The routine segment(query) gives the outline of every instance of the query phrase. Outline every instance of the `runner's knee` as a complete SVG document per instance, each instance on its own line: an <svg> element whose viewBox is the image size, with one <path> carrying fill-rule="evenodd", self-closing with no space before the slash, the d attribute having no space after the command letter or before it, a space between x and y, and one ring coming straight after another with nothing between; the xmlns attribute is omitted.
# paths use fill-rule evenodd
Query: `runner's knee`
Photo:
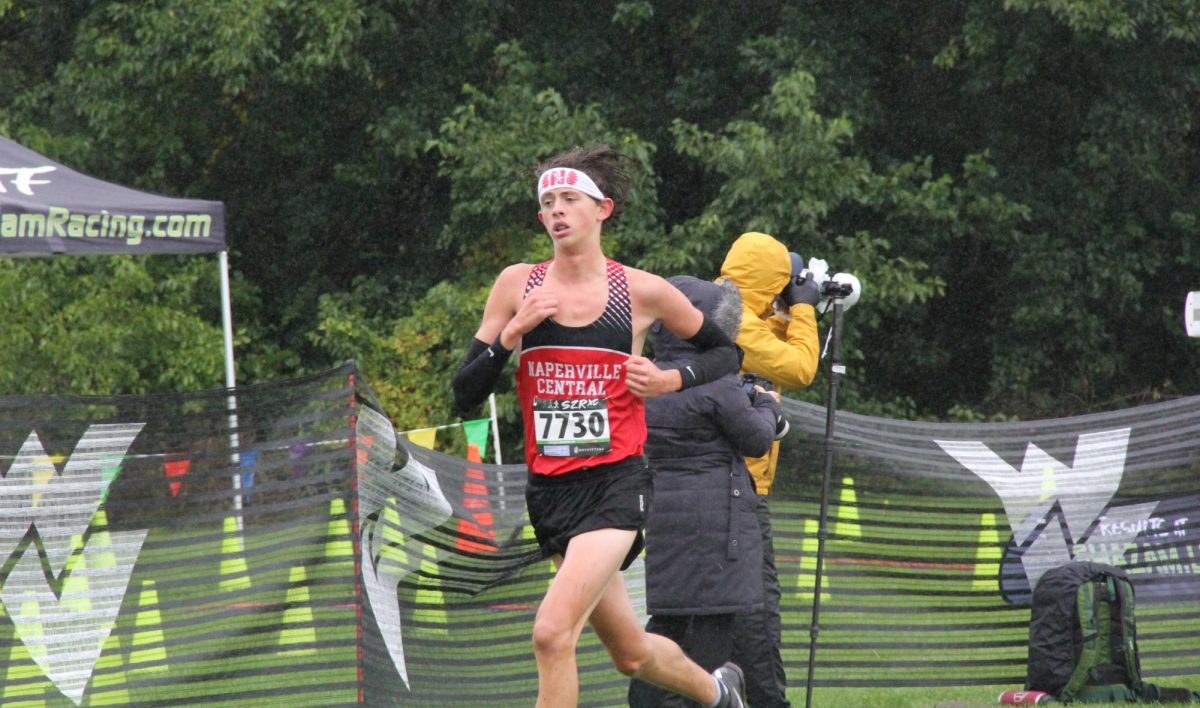
<svg viewBox="0 0 1200 708"><path fill-rule="evenodd" d="M643 675L645 667L651 663L652 655L649 643L644 641L634 644L625 644L608 648L614 667L622 674L629 677L635 677Z"/></svg>
<svg viewBox="0 0 1200 708"><path fill-rule="evenodd" d="M545 656L550 656L563 653L573 653L575 648L572 638L572 631L570 627L539 618L535 620L532 635L534 655Z"/></svg>

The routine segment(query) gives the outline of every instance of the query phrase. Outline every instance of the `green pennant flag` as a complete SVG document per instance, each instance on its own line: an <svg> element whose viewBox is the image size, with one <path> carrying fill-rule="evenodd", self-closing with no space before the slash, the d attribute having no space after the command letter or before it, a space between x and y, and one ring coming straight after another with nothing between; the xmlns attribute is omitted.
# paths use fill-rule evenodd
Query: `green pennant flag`
<svg viewBox="0 0 1200 708"><path fill-rule="evenodd" d="M473 444L477 446L479 450L481 459L486 457L487 442L490 429L490 418L465 421L462 424L468 444Z"/></svg>

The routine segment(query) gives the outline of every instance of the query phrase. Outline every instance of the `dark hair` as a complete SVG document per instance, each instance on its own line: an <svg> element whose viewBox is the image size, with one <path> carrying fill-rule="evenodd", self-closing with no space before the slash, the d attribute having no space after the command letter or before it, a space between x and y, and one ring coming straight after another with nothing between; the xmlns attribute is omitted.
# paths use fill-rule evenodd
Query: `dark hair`
<svg viewBox="0 0 1200 708"><path fill-rule="evenodd" d="M563 167L570 167L584 172L593 180L604 195L612 199L614 204L612 214L601 227L605 231L615 223L624 209L632 181L631 172L632 160L616 150L602 145L587 148L577 146L556 155L538 164L533 171L534 190L536 195L537 178L548 169Z"/></svg>

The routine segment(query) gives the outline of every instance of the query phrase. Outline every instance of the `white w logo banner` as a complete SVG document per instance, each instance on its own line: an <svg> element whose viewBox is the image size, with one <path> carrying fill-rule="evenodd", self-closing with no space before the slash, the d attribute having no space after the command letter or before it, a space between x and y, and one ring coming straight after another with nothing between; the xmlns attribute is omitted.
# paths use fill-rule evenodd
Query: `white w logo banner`
<svg viewBox="0 0 1200 708"><path fill-rule="evenodd" d="M124 598L130 576L146 534L145 530L108 532L101 505L131 443L143 426L139 424L91 425L59 471L45 451L35 431L29 434L0 484L0 557L15 558L0 595L18 635L32 658L64 694L79 702Z"/></svg>
<svg viewBox="0 0 1200 708"><path fill-rule="evenodd" d="M0 705L267 705L525 706L534 702L537 680L530 639L533 617L554 571L537 549L524 507L525 467L488 465L418 447L399 437L353 364L303 380L171 396L0 398ZM1020 424L936 425L839 413L821 592L821 645L813 678L816 687L1014 685L1024 681L1030 589L1047 570L1072 560L1097 560L1127 568L1138 592L1140 653L1146 678L1200 676L1200 397L1100 415ZM783 609L783 654L798 701L807 665L818 535L825 410L785 400L791 426L770 504ZM628 685L589 629L578 650L583 704L624 705ZM636 604L644 595L644 565L637 562L624 577Z"/></svg>

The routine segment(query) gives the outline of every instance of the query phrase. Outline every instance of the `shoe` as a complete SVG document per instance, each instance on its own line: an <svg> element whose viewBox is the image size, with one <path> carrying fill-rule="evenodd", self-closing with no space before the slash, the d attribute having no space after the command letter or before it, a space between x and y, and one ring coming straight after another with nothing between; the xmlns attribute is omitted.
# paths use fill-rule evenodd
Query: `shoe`
<svg viewBox="0 0 1200 708"><path fill-rule="evenodd" d="M724 708L745 708L745 683L743 671L735 664L731 662L726 663L711 673L725 688L726 701L720 705Z"/></svg>

